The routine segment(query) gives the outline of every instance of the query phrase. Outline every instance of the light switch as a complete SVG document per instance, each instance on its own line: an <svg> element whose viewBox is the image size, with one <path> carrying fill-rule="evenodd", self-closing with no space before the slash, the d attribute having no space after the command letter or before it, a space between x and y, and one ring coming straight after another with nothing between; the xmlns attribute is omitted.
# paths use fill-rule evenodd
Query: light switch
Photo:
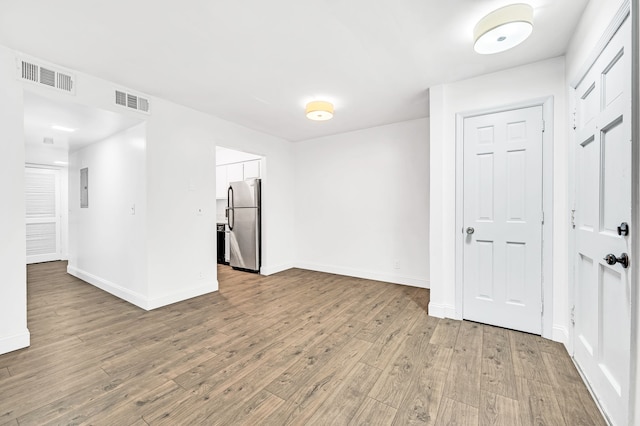
<svg viewBox="0 0 640 426"><path fill-rule="evenodd" d="M131 215L135 215L135 204L132 204L131 209Z"/></svg>
<svg viewBox="0 0 640 426"><path fill-rule="evenodd" d="M197 208L196 214L199 216L202 216L203 214L203 209L201 208Z"/></svg>

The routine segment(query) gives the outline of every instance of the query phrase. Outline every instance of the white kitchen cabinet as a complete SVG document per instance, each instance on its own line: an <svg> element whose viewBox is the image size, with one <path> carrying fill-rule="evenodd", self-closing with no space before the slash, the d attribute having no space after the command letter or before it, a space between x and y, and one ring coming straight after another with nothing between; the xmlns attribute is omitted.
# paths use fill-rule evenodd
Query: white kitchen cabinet
<svg viewBox="0 0 640 426"><path fill-rule="evenodd" d="M226 199L227 197L228 180L227 177L227 165L216 166L216 199Z"/></svg>
<svg viewBox="0 0 640 426"><path fill-rule="evenodd" d="M253 178L260 178L260 160L254 160L250 161L216 166L216 199L227 199L227 192L230 182L240 181Z"/></svg>
<svg viewBox="0 0 640 426"><path fill-rule="evenodd" d="M232 164L227 164L227 183L233 182L240 181L244 180L243 167L243 163L236 163Z"/></svg>
<svg viewBox="0 0 640 426"><path fill-rule="evenodd" d="M244 169L244 179L259 178L260 178L260 160L256 160L252 161L248 161L243 163Z"/></svg>

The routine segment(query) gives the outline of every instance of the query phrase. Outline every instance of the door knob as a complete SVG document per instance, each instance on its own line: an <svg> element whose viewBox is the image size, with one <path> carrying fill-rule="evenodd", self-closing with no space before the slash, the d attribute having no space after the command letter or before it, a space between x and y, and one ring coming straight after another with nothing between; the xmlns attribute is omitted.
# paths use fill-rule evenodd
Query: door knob
<svg viewBox="0 0 640 426"><path fill-rule="evenodd" d="M629 267L629 258L627 254L628 253L622 253L620 257L618 258L613 254L607 254L604 258L605 262L609 265L615 265L616 263L620 263L624 269Z"/></svg>
<svg viewBox="0 0 640 426"><path fill-rule="evenodd" d="M466 229L466 233L469 235L473 234L475 231L476 230L472 227L467 227Z"/></svg>
<svg viewBox="0 0 640 426"><path fill-rule="evenodd" d="M620 226L617 227L617 232L619 236L628 236L629 234L629 226L627 222L622 222Z"/></svg>

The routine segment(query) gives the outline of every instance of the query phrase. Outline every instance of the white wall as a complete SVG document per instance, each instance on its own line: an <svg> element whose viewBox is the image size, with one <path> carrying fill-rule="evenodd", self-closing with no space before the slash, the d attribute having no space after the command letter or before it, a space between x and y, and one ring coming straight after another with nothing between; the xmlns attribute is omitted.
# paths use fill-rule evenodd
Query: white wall
<svg viewBox="0 0 640 426"><path fill-rule="evenodd" d="M15 60L12 52L0 46L0 197L3 206L0 210L0 296L0 354L29 346L30 336L27 327L26 302L26 234L24 212L25 201L24 192L24 174L25 154L23 130L23 100L21 87L16 84L15 69Z"/></svg>
<svg viewBox="0 0 640 426"><path fill-rule="evenodd" d="M146 308L148 293L146 258L146 201L145 156L146 132L144 123L70 154L69 159L69 190L70 242L68 272L134 304ZM88 167L89 206L85 208L80 208L80 171Z"/></svg>
<svg viewBox="0 0 640 426"><path fill-rule="evenodd" d="M293 266L293 159L291 143L149 95L152 114L148 115L114 105L114 91L122 86L75 71L77 90L75 96L20 81L16 77L15 52L0 46L0 136L3 142L0 194L9 207L0 213L3 241L0 251L0 275L0 353L28 345L29 339L26 324L26 297L24 199L23 188L25 159L22 94L25 86L34 92L60 101L75 102L146 120L147 145L146 158L146 194L147 200L145 256L147 287L146 309L153 308L209 292L217 289L215 230L215 146L219 145L265 156L264 165L263 217L265 221L263 233L263 271L270 274Z"/></svg>
<svg viewBox="0 0 640 426"><path fill-rule="evenodd" d="M295 144L296 173L295 179L296 225L296 267L429 288L429 170L429 121L425 118L310 140ZM394 268L396 259L399 263L399 269Z"/></svg>
<svg viewBox="0 0 640 426"><path fill-rule="evenodd" d="M456 289L455 282L455 242L456 230L455 226L456 128L456 113L495 108L516 103L552 96L554 100L553 153L553 217L554 223L553 254L553 306L545 306L553 309L553 339L566 342L568 330L568 317L567 300L568 296L567 241L568 230L567 211L567 123L565 110L564 58L556 58L454 83L431 88L430 97L431 125L431 177L430 263L431 267L431 301L429 311L434 316L455 318Z"/></svg>
<svg viewBox="0 0 640 426"><path fill-rule="evenodd" d="M578 25L574 31L566 55L566 71L567 83L574 79L579 71L593 51L596 45L615 15L625 1L621 0L590 0L584 12Z"/></svg>
<svg viewBox="0 0 640 426"><path fill-rule="evenodd" d="M65 149L52 148L48 146L37 146L30 144L25 144L25 163L32 165L40 165L45 167L58 169L60 172L60 191L61 203L60 243L61 259L64 260L68 259L68 165L68 151ZM61 162L66 164L58 164Z"/></svg>

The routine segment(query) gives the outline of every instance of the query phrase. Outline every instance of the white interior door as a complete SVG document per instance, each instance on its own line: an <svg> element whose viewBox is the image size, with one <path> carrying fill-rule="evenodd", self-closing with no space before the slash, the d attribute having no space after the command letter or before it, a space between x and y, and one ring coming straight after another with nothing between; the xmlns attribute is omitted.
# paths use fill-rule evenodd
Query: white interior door
<svg viewBox="0 0 640 426"><path fill-rule="evenodd" d="M27 264L61 259L60 246L60 175L59 170L33 167L26 166L25 171L25 196L26 204L25 208L26 218L26 258Z"/></svg>
<svg viewBox="0 0 640 426"><path fill-rule="evenodd" d="M631 291L629 269L620 263L610 264L604 259L609 253L620 259L623 253L630 254L630 237L618 234L618 228L623 222L631 223L631 110L630 87L631 76L630 23L628 18L576 89L575 188L575 226L574 341L574 357L612 423L618 425L628 425L629 400Z"/></svg>
<svg viewBox="0 0 640 426"><path fill-rule="evenodd" d="M542 166L543 126L542 105L468 118L464 120L463 148L464 168L463 187L464 219L463 276L463 317L470 320L538 334L542 332Z"/></svg>

